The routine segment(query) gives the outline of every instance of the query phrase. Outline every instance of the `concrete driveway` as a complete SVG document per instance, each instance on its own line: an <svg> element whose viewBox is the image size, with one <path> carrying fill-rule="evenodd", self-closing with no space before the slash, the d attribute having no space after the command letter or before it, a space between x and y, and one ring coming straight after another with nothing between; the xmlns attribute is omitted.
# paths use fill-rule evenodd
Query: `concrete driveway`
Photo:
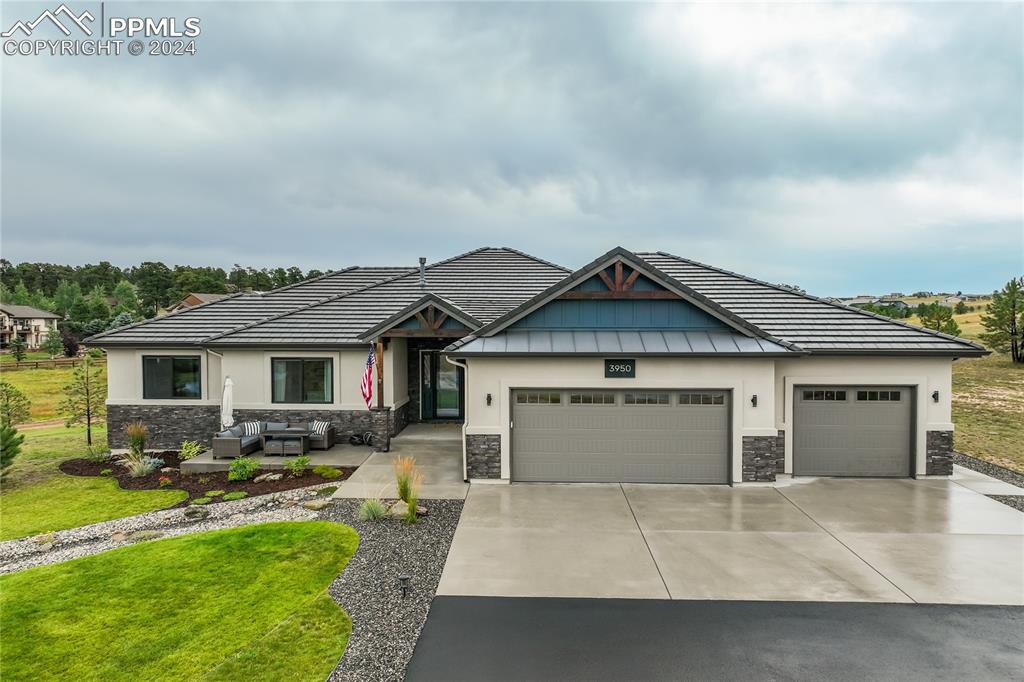
<svg viewBox="0 0 1024 682"><path fill-rule="evenodd" d="M524 484L471 486L437 593L441 595L528 597L616 597L627 598L1024 604L1024 515L952 480L799 479L769 487L679 486L622 484Z"/></svg>

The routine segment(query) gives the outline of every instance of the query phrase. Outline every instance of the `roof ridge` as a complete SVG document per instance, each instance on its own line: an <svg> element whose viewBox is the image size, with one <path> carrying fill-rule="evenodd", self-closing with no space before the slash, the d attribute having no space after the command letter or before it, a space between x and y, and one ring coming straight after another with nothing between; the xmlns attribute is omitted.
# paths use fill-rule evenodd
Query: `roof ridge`
<svg viewBox="0 0 1024 682"><path fill-rule="evenodd" d="M496 247L497 249L508 251L533 260L542 264L550 266L568 273L573 271L569 268L565 267L517 249L510 247L504 246L502 247Z"/></svg>
<svg viewBox="0 0 1024 682"><path fill-rule="evenodd" d="M392 283L403 278L419 274L416 268L411 268L408 272L389 278L349 291L327 297L296 308L227 330L204 338L203 343L226 337L244 330L322 305L380 286ZM426 270L493 248L484 246L425 266Z"/></svg>
<svg viewBox="0 0 1024 682"><path fill-rule="evenodd" d="M969 340L924 327L920 327L875 313L818 297L807 293L731 271L713 266L663 251L647 252L671 258L753 283L769 287L796 296L805 298L810 300L884 321L906 328L962 343L980 350L987 350L983 345Z"/></svg>

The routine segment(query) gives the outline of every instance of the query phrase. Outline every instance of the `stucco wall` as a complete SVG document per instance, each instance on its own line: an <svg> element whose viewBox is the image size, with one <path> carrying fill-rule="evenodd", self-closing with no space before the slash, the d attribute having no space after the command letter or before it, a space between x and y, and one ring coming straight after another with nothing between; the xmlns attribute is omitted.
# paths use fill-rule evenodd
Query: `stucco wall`
<svg viewBox="0 0 1024 682"><path fill-rule="evenodd" d="M777 436L774 411L775 369L773 359L637 358L636 379L608 379L604 378L603 359L599 357L576 358L473 358L468 360L466 399L466 435L501 435L501 479L510 478L510 449L511 391L518 388L705 389L724 389L732 391L732 478L740 482L742 474L741 456L744 436ZM758 394L758 407L752 407L750 397ZM486 397L490 392L493 404L487 406Z"/></svg>
<svg viewBox="0 0 1024 682"><path fill-rule="evenodd" d="M359 388L369 346L364 349L350 349L330 351L292 350L210 350L191 348L150 350L146 349L107 349L108 373L108 404L176 405L219 404L224 379L230 376L233 382L234 405L238 409L285 409L308 410L315 405L272 403L271 398L271 359L277 357L330 357L333 361L333 402L323 405L324 409L347 410L366 410ZM142 379L142 359L143 355L197 355L201 357L202 381L202 399L143 400ZM399 407L408 401L405 340L394 340L384 354L385 406Z"/></svg>
<svg viewBox="0 0 1024 682"><path fill-rule="evenodd" d="M926 431L952 431L951 410L951 379L952 361L948 358L925 358L804 357L799 359L781 359L776 361L775 384L774 388L776 424L779 430L788 432L792 425L794 387L802 384L895 385L916 387L916 400L914 420L915 471L919 476L926 472ZM793 437L785 437L785 473L791 473L793 465ZM934 390L939 390L939 402L934 402L931 395Z"/></svg>

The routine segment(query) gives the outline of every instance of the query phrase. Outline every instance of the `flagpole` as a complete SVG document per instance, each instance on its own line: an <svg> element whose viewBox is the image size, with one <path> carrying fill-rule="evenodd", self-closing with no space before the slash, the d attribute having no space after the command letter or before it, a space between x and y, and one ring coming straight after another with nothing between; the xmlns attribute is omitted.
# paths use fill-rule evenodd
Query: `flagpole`
<svg viewBox="0 0 1024 682"><path fill-rule="evenodd" d="M377 409L383 409L384 405L384 365L383 361L384 349L383 340L381 336L376 341L376 371L377 375L376 379L377 387Z"/></svg>

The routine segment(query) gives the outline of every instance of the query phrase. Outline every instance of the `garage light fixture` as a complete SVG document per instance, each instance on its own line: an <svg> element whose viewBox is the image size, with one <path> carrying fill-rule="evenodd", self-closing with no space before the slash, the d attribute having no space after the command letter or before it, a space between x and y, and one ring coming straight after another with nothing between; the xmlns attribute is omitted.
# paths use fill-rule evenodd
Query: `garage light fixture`
<svg viewBox="0 0 1024 682"><path fill-rule="evenodd" d="M932 398L934 402L938 403L939 401L939 392L940 391L936 390L932 392Z"/></svg>
<svg viewBox="0 0 1024 682"><path fill-rule="evenodd" d="M753 394L751 398L751 405L756 408L758 403L758 398L756 394Z"/></svg>

